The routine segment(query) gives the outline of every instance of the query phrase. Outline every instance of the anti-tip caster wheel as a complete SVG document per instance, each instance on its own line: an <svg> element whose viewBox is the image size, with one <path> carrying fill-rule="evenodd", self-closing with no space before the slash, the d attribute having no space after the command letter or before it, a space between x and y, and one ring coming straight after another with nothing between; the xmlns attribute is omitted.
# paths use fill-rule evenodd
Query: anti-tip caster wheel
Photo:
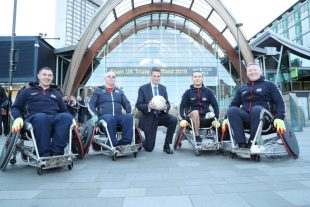
<svg viewBox="0 0 310 207"><path fill-rule="evenodd" d="M11 165L15 165L16 163L16 158L15 157L11 159L9 160L11 161L9 161Z"/></svg>

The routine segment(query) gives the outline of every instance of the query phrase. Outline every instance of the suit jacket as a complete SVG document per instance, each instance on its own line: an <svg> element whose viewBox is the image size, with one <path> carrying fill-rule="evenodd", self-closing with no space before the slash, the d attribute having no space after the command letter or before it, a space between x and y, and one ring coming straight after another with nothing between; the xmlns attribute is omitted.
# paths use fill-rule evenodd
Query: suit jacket
<svg viewBox="0 0 310 207"><path fill-rule="evenodd" d="M142 112L141 115L139 122L139 128L144 131L148 131L152 128L151 126L156 124L157 125L158 124L158 120L155 115L155 110L151 109L152 110L149 110L148 105L152 98L153 98L152 87L151 83L150 83L143 85L139 88L138 92L138 96L136 106L137 109ZM159 84L158 87L158 93L165 98L167 107L167 111L161 111L161 113L167 113L170 109L170 104L168 100L168 96L165 85Z"/></svg>

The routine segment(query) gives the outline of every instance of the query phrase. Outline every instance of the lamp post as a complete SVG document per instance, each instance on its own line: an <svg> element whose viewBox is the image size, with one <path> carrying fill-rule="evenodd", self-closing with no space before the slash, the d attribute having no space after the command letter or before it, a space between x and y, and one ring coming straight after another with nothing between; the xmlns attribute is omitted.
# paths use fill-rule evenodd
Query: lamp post
<svg viewBox="0 0 310 207"><path fill-rule="evenodd" d="M16 32L15 34L16 20L17 1L18 0L14 0L13 16L12 33L11 39L10 58L9 77L9 85L8 102L7 111L8 113L12 104L12 86L13 72L15 72L17 61L17 53L15 49L15 40ZM10 116L8 116L7 125L7 132L9 132L10 126L11 125L10 120Z"/></svg>
<svg viewBox="0 0 310 207"><path fill-rule="evenodd" d="M240 40L239 35L240 31L240 27L244 25L242 23L238 23L236 24L237 30L237 37L238 51L239 61L239 65L240 81L241 85L243 84L242 75L241 61L240 46Z"/></svg>

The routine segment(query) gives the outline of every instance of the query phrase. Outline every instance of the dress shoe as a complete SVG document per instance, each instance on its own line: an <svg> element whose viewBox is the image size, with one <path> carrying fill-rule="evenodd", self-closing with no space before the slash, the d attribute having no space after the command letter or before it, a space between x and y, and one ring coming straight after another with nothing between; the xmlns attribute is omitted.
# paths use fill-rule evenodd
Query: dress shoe
<svg viewBox="0 0 310 207"><path fill-rule="evenodd" d="M167 153L168 154L173 154L173 152L170 147L169 145L165 145L163 148L163 151Z"/></svg>

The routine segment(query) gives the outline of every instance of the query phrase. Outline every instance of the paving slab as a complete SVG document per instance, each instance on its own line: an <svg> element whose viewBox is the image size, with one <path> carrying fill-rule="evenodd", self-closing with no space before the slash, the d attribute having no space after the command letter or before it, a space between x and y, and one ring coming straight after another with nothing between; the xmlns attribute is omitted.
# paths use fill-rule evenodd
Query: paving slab
<svg viewBox="0 0 310 207"><path fill-rule="evenodd" d="M300 156L297 160L287 157L272 159L262 158L260 162L254 162L253 160L236 158L232 159L228 156L218 155L214 152L204 152L199 156L195 156L192 148L185 140L181 149L176 151L173 155L167 155L162 150L165 133L158 133L156 145L152 153L141 151L137 158L130 156L121 157L113 162L110 157L99 154L92 151L82 160L74 159L74 168L70 171L66 167L43 171L41 176L37 175L36 169L23 162L18 154L17 163L13 166L9 164L5 172L0 172L0 206L6 207L17 206L29 207L38 206L46 207L63 206L70 207L91 206L134 207L143 206L154 207L158 206L162 207L169 206L191 207L210 206L223 207L227 206L231 207L282 206L310 206L310 140L308 136L310 132L310 127L306 127L304 131L296 133L300 147ZM2 135L0 139L0 150L4 143L5 139Z"/></svg>

